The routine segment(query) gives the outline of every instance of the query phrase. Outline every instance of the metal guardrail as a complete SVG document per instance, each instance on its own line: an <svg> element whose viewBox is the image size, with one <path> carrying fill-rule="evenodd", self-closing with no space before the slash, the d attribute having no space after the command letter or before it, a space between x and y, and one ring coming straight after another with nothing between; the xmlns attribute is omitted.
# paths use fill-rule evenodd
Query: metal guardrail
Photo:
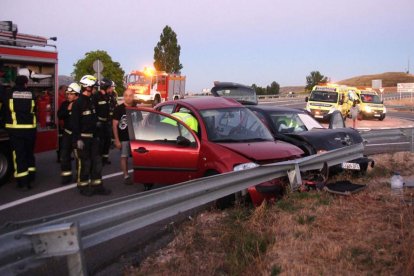
<svg viewBox="0 0 414 276"><path fill-rule="evenodd" d="M397 128L395 129L375 129L367 131L360 131L361 135L366 142L365 149L365 153L369 155L373 154L388 153L405 151L409 151L414 152L414 128Z"/></svg>
<svg viewBox="0 0 414 276"><path fill-rule="evenodd" d="M4 233L0 237L0 275L13 275L20 274L43 264L50 259L46 257L68 255L69 275L83 275L85 270L78 262L82 262L82 251L142 228L162 220L205 204L255 185L283 176L288 176L293 189L297 188L301 182L300 172L320 169L326 164L331 166L362 157L364 146L363 143L295 160L265 165L251 169L212 176L169 186L127 197L123 200L116 200L107 204L99 204L96 208L53 217L49 222L46 217L43 223L37 223ZM78 265L73 264L77 261Z"/></svg>

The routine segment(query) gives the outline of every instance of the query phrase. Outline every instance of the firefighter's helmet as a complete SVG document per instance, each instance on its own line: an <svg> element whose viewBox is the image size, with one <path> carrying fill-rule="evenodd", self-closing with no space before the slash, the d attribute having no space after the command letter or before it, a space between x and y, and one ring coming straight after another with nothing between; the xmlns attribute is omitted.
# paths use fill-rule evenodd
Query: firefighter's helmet
<svg viewBox="0 0 414 276"><path fill-rule="evenodd" d="M84 87L92 87L96 85L97 80L94 76L90 75L86 75L82 77L79 82L80 82L81 86Z"/></svg>
<svg viewBox="0 0 414 276"><path fill-rule="evenodd" d="M66 90L66 93L71 93L80 94L81 87L80 87L78 83L74 82L70 84L69 85Z"/></svg>
<svg viewBox="0 0 414 276"><path fill-rule="evenodd" d="M110 86L115 87L116 87L116 85L114 81L112 81L112 85Z"/></svg>
<svg viewBox="0 0 414 276"><path fill-rule="evenodd" d="M105 90L112 86L112 81L110 79L104 78L100 81L100 85L101 89L104 89Z"/></svg>

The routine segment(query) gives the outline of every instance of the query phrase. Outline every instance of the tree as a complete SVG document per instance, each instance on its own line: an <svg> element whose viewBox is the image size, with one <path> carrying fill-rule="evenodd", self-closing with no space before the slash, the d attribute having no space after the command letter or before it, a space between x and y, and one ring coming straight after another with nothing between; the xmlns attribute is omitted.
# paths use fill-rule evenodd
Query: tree
<svg viewBox="0 0 414 276"><path fill-rule="evenodd" d="M74 72L73 70L72 75L76 80L80 80L82 76L89 74L94 76L93 62L98 59L103 63L103 70L101 76L110 79L115 82L116 86L116 90L120 96L124 90L123 81L124 71L121 67L119 62L114 62L107 52L102 50L98 50L86 53L84 58L77 61L74 65Z"/></svg>
<svg viewBox="0 0 414 276"><path fill-rule="evenodd" d="M328 82L328 78L327 77L322 75L319 71L312 71L306 78L307 83L306 88L306 90L310 91L315 85L322 83L326 83Z"/></svg>
<svg viewBox="0 0 414 276"><path fill-rule="evenodd" d="M168 73L179 73L183 67L180 61L180 52L181 48L177 41L177 36L175 32L168 26L165 26L161 35L160 36L160 40L157 45L154 49L154 65L155 69L161 71L165 71Z"/></svg>
<svg viewBox="0 0 414 276"><path fill-rule="evenodd" d="M251 88L255 90L257 95L272 95L279 94L280 86L276 81L273 81L270 86L266 86L266 88L255 85L257 84L252 84Z"/></svg>

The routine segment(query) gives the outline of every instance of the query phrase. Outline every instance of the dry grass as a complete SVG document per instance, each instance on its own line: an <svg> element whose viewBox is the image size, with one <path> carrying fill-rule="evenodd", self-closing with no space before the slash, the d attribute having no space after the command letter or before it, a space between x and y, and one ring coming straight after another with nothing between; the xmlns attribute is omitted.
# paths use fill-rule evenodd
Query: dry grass
<svg viewBox="0 0 414 276"><path fill-rule="evenodd" d="M364 191L348 197L338 196L316 191L290 194L273 205L264 204L259 208L253 209L240 206L224 211L210 210L187 222L177 230L177 235L173 242L153 256L149 257L137 267L125 268L124 275L356 275L414 275L414 207L404 203L391 195L388 181L393 171L398 170L405 177L414 176L414 154L399 153L391 155L375 155L376 165L364 178L352 179L353 183L366 183L370 185ZM406 199L414 199L413 192L406 191Z"/></svg>
<svg viewBox="0 0 414 276"><path fill-rule="evenodd" d="M388 72L380 74L366 75L358 76L343 80L337 83L342 84L353 86L366 86L370 87L372 84L372 80L376 80L381 79L383 87L396 87L398 83L410 83L414 82L414 75L401 72Z"/></svg>

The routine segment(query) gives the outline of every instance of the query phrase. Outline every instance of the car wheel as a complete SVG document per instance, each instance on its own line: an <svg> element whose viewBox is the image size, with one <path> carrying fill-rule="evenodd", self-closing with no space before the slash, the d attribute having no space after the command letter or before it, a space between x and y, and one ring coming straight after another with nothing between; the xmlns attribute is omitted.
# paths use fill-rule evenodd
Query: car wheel
<svg viewBox="0 0 414 276"><path fill-rule="evenodd" d="M6 184L9 180L13 171L12 159L10 147L8 143L3 143L5 144L0 145L0 186Z"/></svg>
<svg viewBox="0 0 414 276"><path fill-rule="evenodd" d="M380 116L379 120L382 121L384 120L386 115L384 114Z"/></svg>
<svg viewBox="0 0 414 276"><path fill-rule="evenodd" d="M217 208L221 210L234 206L235 200L235 194L231 194L222 198L217 199L215 203L216 207ZM204 176L207 177L207 176L211 176L219 174L220 173L214 170L210 170L206 172Z"/></svg>

